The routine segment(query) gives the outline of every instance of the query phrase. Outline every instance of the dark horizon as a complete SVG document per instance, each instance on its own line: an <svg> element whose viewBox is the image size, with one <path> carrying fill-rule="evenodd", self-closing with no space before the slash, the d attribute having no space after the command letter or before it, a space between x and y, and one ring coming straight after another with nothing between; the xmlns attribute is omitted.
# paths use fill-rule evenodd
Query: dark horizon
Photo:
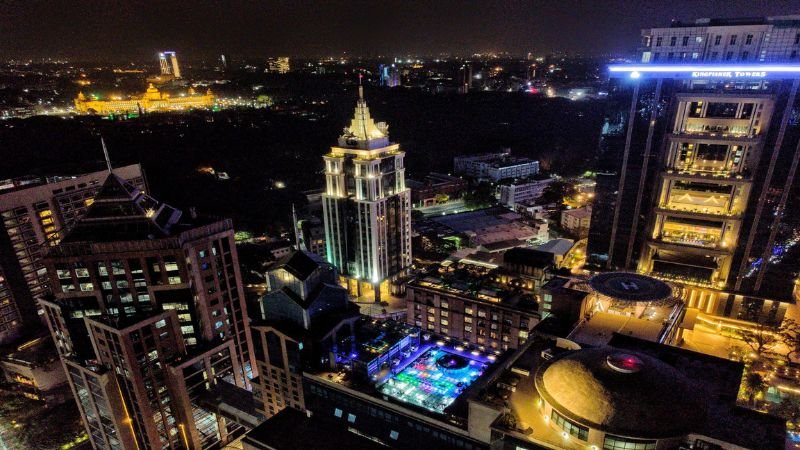
<svg viewBox="0 0 800 450"><path fill-rule="evenodd" d="M96 0L69 1L57 0L48 2L22 1L7 3L0 10L0 28L6 37L0 51L1 59L61 58L78 60L141 61L153 58L158 50L175 50L185 60L209 59L222 53L248 57L266 57L284 55L295 57L328 56L347 54L361 56L435 55L444 53L466 55L475 53L506 52L517 55L550 53L559 51L589 55L630 53L636 49L641 28L669 25L672 20L689 21L704 17L723 18L800 14L798 3L787 1L691 1L651 2L640 0L513 2L485 3L445 0L435 2L386 0L379 2L333 0L322 3L299 1L289 3L199 0L190 4L172 0L111 2Z"/></svg>

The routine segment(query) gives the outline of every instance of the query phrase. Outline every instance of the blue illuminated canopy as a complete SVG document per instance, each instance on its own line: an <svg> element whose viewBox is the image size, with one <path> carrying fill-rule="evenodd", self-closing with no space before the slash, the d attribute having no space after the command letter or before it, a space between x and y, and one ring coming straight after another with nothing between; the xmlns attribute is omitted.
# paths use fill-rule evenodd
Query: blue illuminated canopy
<svg viewBox="0 0 800 450"><path fill-rule="evenodd" d="M635 79L642 78L668 78L691 79L728 79L753 80L773 78L800 78L800 64L742 64L682 64L668 65L646 64L614 64L608 66L610 77L627 77Z"/></svg>

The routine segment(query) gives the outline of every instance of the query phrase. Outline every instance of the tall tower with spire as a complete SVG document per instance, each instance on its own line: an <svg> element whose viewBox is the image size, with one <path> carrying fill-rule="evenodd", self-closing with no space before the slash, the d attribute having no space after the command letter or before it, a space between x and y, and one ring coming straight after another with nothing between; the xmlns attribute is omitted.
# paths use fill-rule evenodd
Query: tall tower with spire
<svg viewBox="0 0 800 450"><path fill-rule="evenodd" d="M404 153L397 144L389 141L387 123L373 121L363 95L363 87L359 85L359 94L353 118L329 153L324 156L326 182L323 197L323 210L328 259L347 280L351 294L358 296L374 295L375 302L380 301L381 290L387 290L387 281L400 274L411 265L411 214L410 191L405 184Z"/></svg>

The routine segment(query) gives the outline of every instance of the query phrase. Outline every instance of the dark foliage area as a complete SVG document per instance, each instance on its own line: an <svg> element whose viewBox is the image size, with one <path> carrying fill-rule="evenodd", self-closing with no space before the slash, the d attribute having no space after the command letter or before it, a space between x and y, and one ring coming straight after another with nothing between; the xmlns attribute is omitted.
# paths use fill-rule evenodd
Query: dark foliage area
<svg viewBox="0 0 800 450"><path fill-rule="evenodd" d="M199 212L234 218L238 229L275 233L289 224L291 204L304 205L302 191L322 186L322 155L326 153L350 119L356 96L354 89L324 80L316 87L308 80L299 79L285 89L305 94L279 104L272 110L230 110L214 113L201 111L180 115L151 114L135 119L111 121L93 116L68 119L42 117L0 123L0 179L28 174L61 174L103 169L100 135L104 137L115 165L142 162L153 195L178 207L196 207ZM451 171L453 155L494 151L510 146L513 154L540 159L543 169L569 175L591 168L602 119L603 103L534 97L526 94L479 93L467 95L430 95L417 90L367 90L367 100L375 120L389 122L391 138L407 152L406 166L409 175L422 175L432 170ZM206 166L229 173L231 180L219 180L196 169ZM277 181L285 183L283 190L276 187ZM311 103L311 97L325 100Z"/></svg>

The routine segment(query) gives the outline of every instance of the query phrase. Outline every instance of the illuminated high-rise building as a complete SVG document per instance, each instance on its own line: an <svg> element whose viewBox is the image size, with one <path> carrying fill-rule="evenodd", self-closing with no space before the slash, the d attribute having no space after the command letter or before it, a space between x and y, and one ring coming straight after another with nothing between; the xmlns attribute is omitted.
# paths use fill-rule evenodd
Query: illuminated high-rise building
<svg viewBox="0 0 800 450"><path fill-rule="evenodd" d="M231 389L247 387L254 363L248 317L231 221L204 218L182 212L151 197L113 173L108 175L86 214L74 224L55 247L50 248L44 260L53 294L41 301L49 327L94 449L190 449L211 448L226 442L243 429L216 413L200 400L203 396L223 385Z"/></svg>
<svg viewBox="0 0 800 450"><path fill-rule="evenodd" d="M401 81L399 68L394 64L380 64L379 67L379 81L381 86L392 87L396 87L401 85Z"/></svg>
<svg viewBox="0 0 800 450"><path fill-rule="evenodd" d="M609 111L601 135L601 158L588 245L588 262L596 268L633 270L676 283L689 309L697 311L698 325L694 332L705 327L713 333L723 330L734 332L746 322L780 323L790 303L796 299L800 234L797 173L800 156L800 91L800 65L795 57L800 48L800 17L794 16L779 20L707 21L705 26L682 26L645 30L644 64L610 66ZM674 57L685 49L688 57ZM655 64L672 59L672 65ZM691 50L702 43L702 51ZM667 52L665 58L655 56Z"/></svg>
<svg viewBox="0 0 800 450"><path fill-rule="evenodd" d="M181 78L181 73L177 58L176 52L172 51L159 52L160 71L162 75L172 75L176 79Z"/></svg>
<svg viewBox="0 0 800 450"><path fill-rule="evenodd" d="M350 292L360 297L372 290L378 302L381 289L388 288L388 280L404 271L411 263L410 191L405 184L404 154L398 144L389 142L387 123L374 123L363 96L363 88L359 85L359 95L353 119L330 152L324 156L326 185L323 195L323 209L328 260L348 279Z"/></svg>
<svg viewBox="0 0 800 450"><path fill-rule="evenodd" d="M289 57L278 57L276 58L269 58L267 65L267 71L272 73L287 74L290 70L290 61Z"/></svg>
<svg viewBox="0 0 800 450"><path fill-rule="evenodd" d="M106 176L106 170L80 175L43 178L30 183L9 188L0 192L0 343L4 343L18 335L23 324L38 324L36 300L49 290L49 279L41 259L47 249L58 244L66 229L84 214L93 201ZM144 175L139 164L115 168L116 174L142 190L146 190Z"/></svg>

